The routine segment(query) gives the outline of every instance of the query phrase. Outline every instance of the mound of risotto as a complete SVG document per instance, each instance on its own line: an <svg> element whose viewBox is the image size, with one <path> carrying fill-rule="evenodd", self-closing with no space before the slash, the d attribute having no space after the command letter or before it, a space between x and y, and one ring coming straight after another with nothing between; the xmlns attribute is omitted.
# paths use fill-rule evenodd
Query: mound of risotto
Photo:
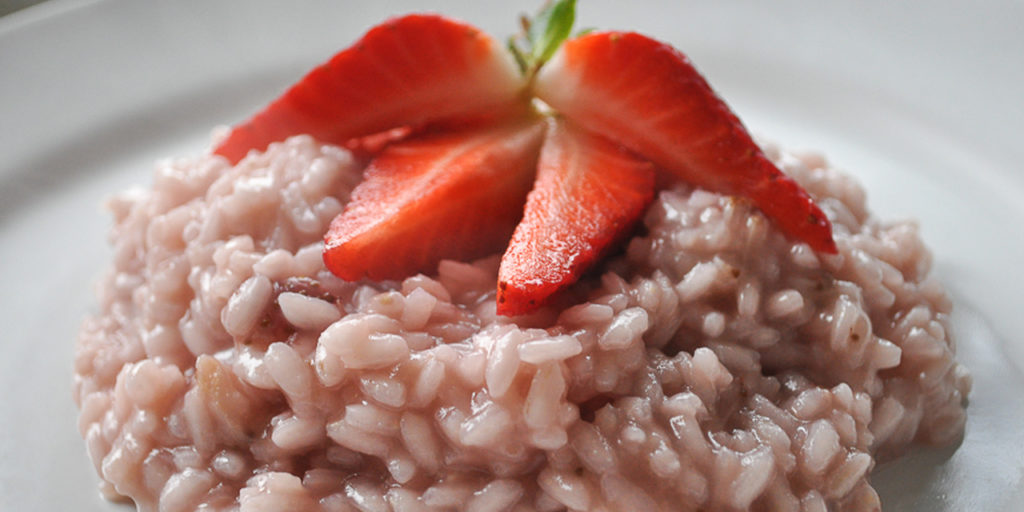
<svg viewBox="0 0 1024 512"><path fill-rule="evenodd" d="M838 255L819 254L784 237L762 213L743 201L681 184L659 192L632 239L554 301L527 316L497 316L495 290L500 254L471 262L442 261L435 271L396 281L343 281L324 268L322 236L360 179L365 162L342 149L298 135L230 166L223 157L205 156L159 164L152 189L128 192L112 199L114 263L99 287L99 312L86 320L76 349L74 394L81 411L79 427L107 497L129 497L140 510L311 511L745 510L784 511L878 510L880 500L868 481L875 462L898 456L912 445L953 443L962 432L970 375L956 361L948 323L951 301L930 274L930 256L912 222L885 223L869 215L860 186L817 156L795 156L766 145L766 154L810 193L832 222Z"/></svg>

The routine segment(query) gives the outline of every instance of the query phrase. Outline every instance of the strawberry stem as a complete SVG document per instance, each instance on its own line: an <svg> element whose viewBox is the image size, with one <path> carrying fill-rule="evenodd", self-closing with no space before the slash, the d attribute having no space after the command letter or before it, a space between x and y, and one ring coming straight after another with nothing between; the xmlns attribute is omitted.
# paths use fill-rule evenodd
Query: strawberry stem
<svg viewBox="0 0 1024 512"><path fill-rule="evenodd" d="M560 0L548 4L532 19L524 16L521 21L525 33L510 38L508 46L528 81L532 79L541 66L553 55L565 40L570 37L575 18L576 0ZM519 47L519 43L523 38L526 46L525 50Z"/></svg>

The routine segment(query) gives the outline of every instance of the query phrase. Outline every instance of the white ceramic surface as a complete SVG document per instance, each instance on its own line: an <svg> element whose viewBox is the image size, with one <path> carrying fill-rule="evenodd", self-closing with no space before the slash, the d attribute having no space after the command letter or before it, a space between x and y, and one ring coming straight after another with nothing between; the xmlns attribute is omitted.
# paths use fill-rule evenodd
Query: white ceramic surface
<svg viewBox="0 0 1024 512"><path fill-rule="evenodd" d="M791 147L819 149L867 184L871 205L885 217L917 217L935 253L936 270L954 295L961 358L976 375L966 435L959 449L925 451L875 471L874 477L888 511L1020 510L1024 501L1024 350L1020 263L1024 256L1023 101L1018 91L1024 80L1024 4L1018 0L905 2L677 1L623 3L610 0L582 0L580 26L633 28L672 42L687 52L753 130ZM204 152L211 127L241 119L303 73L389 14L414 10L440 10L475 23L494 34L509 34L519 12L531 10L536 2L400 1L355 3L326 0L308 2L192 0L54 0L0 19L0 391L0 510L128 511L98 498L96 479L76 430L76 411L70 397L72 353L78 322L94 305L91 288L109 256L104 240L109 218L98 206L107 194L133 184L148 184L154 159Z"/></svg>

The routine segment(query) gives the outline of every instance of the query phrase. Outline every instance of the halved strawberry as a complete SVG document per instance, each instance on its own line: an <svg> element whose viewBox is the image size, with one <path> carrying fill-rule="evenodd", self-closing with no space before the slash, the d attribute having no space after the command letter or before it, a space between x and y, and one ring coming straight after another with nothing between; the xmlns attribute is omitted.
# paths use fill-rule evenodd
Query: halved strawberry
<svg viewBox="0 0 1024 512"><path fill-rule="evenodd" d="M655 182L652 162L676 177L712 191L748 197L788 235L822 252L836 252L828 221L798 184L780 172L763 154L739 121L679 51L639 34L615 32L591 34L566 42L575 18L575 0L558 0L549 4L509 47L515 60L476 28L435 15L406 15L373 28L356 43L310 73L257 116L235 128L215 152L235 162L247 153L293 134L308 133L325 142L341 144L367 158L377 155L343 213L334 220L325 238L324 260L331 271L343 279L397 279L419 271L432 271L441 258L472 259L501 249L518 219L539 157L539 178L500 270L499 312L508 315L526 313L575 280L637 220L652 197ZM554 108L551 125L542 156L538 157L545 124L539 121L531 103L533 93Z"/></svg>
<svg viewBox="0 0 1024 512"><path fill-rule="evenodd" d="M533 181L545 125L534 116L489 126L419 135L390 145L372 161L342 214L333 221L325 238L324 261L330 271L345 280L372 279L400 279L415 273L435 271L438 261L446 258L468 260L503 250L522 214L522 207Z"/></svg>
<svg viewBox="0 0 1024 512"><path fill-rule="evenodd" d="M270 143L299 133L310 134L325 142L342 144L352 139L404 126L414 126L449 118L492 113L524 102L524 81L512 58L497 41L474 27L436 15L409 15L388 21L371 29L356 43L313 70L265 109L234 129L213 151L235 163L253 149L262 150Z"/></svg>
<svg viewBox="0 0 1024 512"><path fill-rule="evenodd" d="M837 252L829 221L803 189L768 160L732 111L712 90L683 54L672 47L637 33L619 32L590 33L567 42L537 74L534 84L536 95L563 115L629 148L691 183L712 191L748 197L790 237L807 243L815 250L830 253Z"/></svg>
<svg viewBox="0 0 1024 512"><path fill-rule="evenodd" d="M518 226L500 265L497 312L503 315L517 315L535 309L557 291L573 283L615 242L622 238L642 215L653 198L655 182L654 165L637 157L605 138L586 131L568 121L552 118L541 152L534 189L529 193L523 219Z"/></svg>

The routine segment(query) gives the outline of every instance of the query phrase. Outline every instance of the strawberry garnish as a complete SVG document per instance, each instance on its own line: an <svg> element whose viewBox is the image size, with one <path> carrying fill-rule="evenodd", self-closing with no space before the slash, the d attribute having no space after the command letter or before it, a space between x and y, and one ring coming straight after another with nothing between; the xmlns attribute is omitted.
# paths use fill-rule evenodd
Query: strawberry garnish
<svg viewBox="0 0 1024 512"><path fill-rule="evenodd" d="M498 312L509 316L529 312L572 283L635 224L653 196L655 164L668 175L715 192L742 196L761 209L788 236L822 252L836 253L829 221L802 188L767 159L736 116L713 91L680 51L640 34L617 32L590 33L567 41L574 20L575 1L561 0L550 5L531 23L527 20L523 39L509 41L513 60L488 36L473 27L435 15L414 15L398 18L370 30L357 43L314 70L254 118L236 127L214 151L235 163L249 151L302 132L374 158L343 212L333 221L325 238L324 260L330 271L344 279L398 279L416 272L431 272L442 258L471 259L501 250L516 229L499 269ZM533 93L555 111L530 103ZM537 182L526 200L536 169Z"/></svg>
<svg viewBox="0 0 1024 512"><path fill-rule="evenodd" d="M381 132L402 126L416 126L436 121L499 111L521 102L524 82L513 60L494 39L472 26L436 15L409 15L388 21L373 28L353 45L310 72L266 108L232 130L213 151L235 164L251 150L264 150L268 144L298 134L309 134L325 142L343 144L351 139Z"/></svg>
<svg viewBox="0 0 1024 512"><path fill-rule="evenodd" d="M588 132L567 121L552 119L541 152L535 185L527 200L524 214L502 259L499 274L497 310L500 315L515 315L528 312L543 303L556 292L574 282L615 242L627 234L654 198L655 176L652 164L632 154L605 138Z"/></svg>
<svg viewBox="0 0 1024 512"><path fill-rule="evenodd" d="M536 76L534 87L537 96L563 115L630 148L686 181L713 191L745 197L751 200L789 236L806 243L817 251L836 253L828 220L803 189L768 160L736 116L716 94L683 54L670 46L637 33L603 32L588 34L566 42Z"/></svg>
<svg viewBox="0 0 1024 512"><path fill-rule="evenodd" d="M472 259L500 251L507 242L522 214L522 206L533 181L544 125L534 117L486 127L420 135L390 145L370 163L363 181L355 188L343 213L333 221L325 238L324 261L333 273L346 280L371 279L399 279L418 272L432 271L441 259Z"/></svg>

